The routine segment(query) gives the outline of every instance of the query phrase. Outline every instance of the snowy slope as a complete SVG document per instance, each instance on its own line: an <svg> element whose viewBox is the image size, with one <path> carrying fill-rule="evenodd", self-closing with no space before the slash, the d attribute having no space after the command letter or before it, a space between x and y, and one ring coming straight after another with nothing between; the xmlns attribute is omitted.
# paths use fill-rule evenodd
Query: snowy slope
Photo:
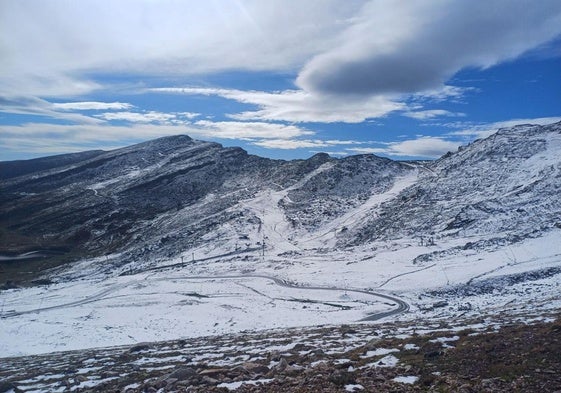
<svg viewBox="0 0 561 393"><path fill-rule="evenodd" d="M120 259L107 267L108 271L140 259L154 260L192 253L212 242L216 255L262 247L263 241L270 237L267 243L280 245L284 240L286 250L296 249L282 232L295 230L304 233L316 230L326 223L358 207L374 194L383 193L392 187L396 178L412 171L409 166L371 155L351 157L338 160L321 153L307 160L284 161L267 159L249 155L240 148L225 148L217 144L193 140L185 135L161 139L109 152L69 165L13 178L2 182L2 194L0 198L0 226L13 240L0 246L0 253L21 253L42 249L65 250L67 260L120 253Z"/></svg>
<svg viewBox="0 0 561 393"><path fill-rule="evenodd" d="M85 250L90 254L46 274L54 283L48 286L0 291L0 351L9 355L197 336L254 329L335 323L356 322L371 314L396 309L397 297L409 305L409 312L392 318L448 318L494 313L519 313L558 310L561 306L561 197L561 123L547 126L524 125L498 131L494 136L475 142L432 163L400 163L369 155L335 159L321 153L307 160L275 161L248 155L243 151L184 137L167 138L99 155L86 161L4 181L0 223L8 230L35 233L45 241ZM293 287L279 287L275 281L290 282Z"/></svg>
<svg viewBox="0 0 561 393"><path fill-rule="evenodd" d="M350 237L349 241L355 244L377 238L395 238L403 236L430 237L447 237L476 235L484 237L496 237L513 241L522 237L535 236L561 223L561 199L558 195L561 188L561 124L557 123L547 126L523 125L501 130L487 139L477 141L453 154L449 154L429 165L418 183L384 205L382 218L376 217L368 222L355 232L356 238Z"/></svg>

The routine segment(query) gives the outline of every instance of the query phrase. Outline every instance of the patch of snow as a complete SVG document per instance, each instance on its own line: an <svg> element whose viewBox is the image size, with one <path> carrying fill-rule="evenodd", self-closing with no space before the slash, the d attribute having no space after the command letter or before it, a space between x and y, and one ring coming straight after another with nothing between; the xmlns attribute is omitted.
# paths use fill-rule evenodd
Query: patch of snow
<svg viewBox="0 0 561 393"><path fill-rule="evenodd" d="M348 384L344 386L346 392L354 392L358 390L364 390L364 388L362 385L358 384Z"/></svg>
<svg viewBox="0 0 561 393"><path fill-rule="evenodd" d="M376 356L386 355L391 353L400 352L400 350L398 349L393 349L380 348L373 350L369 351L364 355L359 356L364 359Z"/></svg>
<svg viewBox="0 0 561 393"><path fill-rule="evenodd" d="M82 382L78 385L70 387L70 391L74 391L85 388L91 388L99 385L103 383L118 379L120 378L118 377L108 377L110 378L100 379L92 379L85 381Z"/></svg>
<svg viewBox="0 0 561 393"><path fill-rule="evenodd" d="M441 343L451 342L459 340L461 338L458 336L454 336L452 337L441 337L434 339L428 340L432 343L440 342Z"/></svg>
<svg viewBox="0 0 561 393"><path fill-rule="evenodd" d="M417 382L419 378L418 376L398 376L394 378L393 377L393 381L400 383L409 384L413 384Z"/></svg>
<svg viewBox="0 0 561 393"><path fill-rule="evenodd" d="M245 384L252 385L260 385L269 383L273 381L275 379L258 379L259 380L236 381L238 382L222 383L218 384L217 387L222 387L226 388L230 391L232 391L236 390Z"/></svg>
<svg viewBox="0 0 561 393"><path fill-rule="evenodd" d="M370 363L365 365L361 367L361 369L375 367L383 367L381 368L390 367L394 367L399 363L399 359L392 355L388 355L384 357L375 362Z"/></svg>

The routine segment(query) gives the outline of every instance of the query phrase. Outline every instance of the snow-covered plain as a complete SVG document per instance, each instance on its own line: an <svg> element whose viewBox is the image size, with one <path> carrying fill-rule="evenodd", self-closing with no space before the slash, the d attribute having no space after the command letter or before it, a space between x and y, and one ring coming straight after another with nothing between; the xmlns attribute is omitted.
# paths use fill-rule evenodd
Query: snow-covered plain
<svg viewBox="0 0 561 393"><path fill-rule="evenodd" d="M84 278L40 287L3 291L0 295L0 305L3 317L0 321L0 353L6 357L94 347L99 347L275 328L348 323L357 322L369 314L394 308L395 304L385 299L353 291L299 289L279 286L272 280L251 276L261 274L282 278L298 285L364 289L396 295L411 305L411 311L396 318L402 319L450 317L513 309L561 309L561 274L556 274L496 287L491 291L476 291L467 295L454 292L454 288L469 282L473 289L480 282L501 276L561 267L561 230L553 230L541 238L531 239L492 251L475 252L467 250L422 263L412 263L416 256L437 250L442 246L419 246L414 240L332 253L328 255L310 251L294 257L267 257L247 262L240 256L226 260L220 258L199 263L124 276ZM207 278L213 276L230 276L243 275L231 278ZM443 300L446 306L432 307ZM179 261L171 260L163 262L170 265ZM457 239L462 245L466 239Z"/></svg>
<svg viewBox="0 0 561 393"><path fill-rule="evenodd" d="M342 323L358 320L373 312L389 308L386 301L365 294L341 291L297 289L283 287L263 278L190 279L179 271L110 278L103 281L85 280L20 290L5 291L1 296L4 315L14 312L23 314L0 319L0 354L7 356L104 346L220 334L251 329L264 329L276 327Z"/></svg>

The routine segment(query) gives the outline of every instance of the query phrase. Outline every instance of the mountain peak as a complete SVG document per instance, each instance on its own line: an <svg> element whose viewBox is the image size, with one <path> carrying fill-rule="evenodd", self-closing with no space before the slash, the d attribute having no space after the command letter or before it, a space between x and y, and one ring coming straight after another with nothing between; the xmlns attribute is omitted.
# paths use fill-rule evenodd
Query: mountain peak
<svg viewBox="0 0 561 393"><path fill-rule="evenodd" d="M181 134L179 135L166 136L144 142L131 146L132 147L139 147L158 148L156 147L170 148L176 146L187 145L192 144L195 140L187 135Z"/></svg>

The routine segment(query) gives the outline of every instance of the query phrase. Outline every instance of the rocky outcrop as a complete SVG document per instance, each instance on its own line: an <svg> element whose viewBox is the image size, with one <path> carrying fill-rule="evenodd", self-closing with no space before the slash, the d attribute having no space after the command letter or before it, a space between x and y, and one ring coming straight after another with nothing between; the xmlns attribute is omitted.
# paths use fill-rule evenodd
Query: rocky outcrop
<svg viewBox="0 0 561 393"><path fill-rule="evenodd" d="M561 324L558 315L542 316L541 320L530 314L505 317L490 317L474 320L435 321L427 325L398 323L375 326L362 325L298 329L164 342L143 346L107 348L7 359L0 363L0 388L10 391L60 391L144 393L185 392L339 392L343 391L408 392L502 392L525 391L558 392L561 388L561 380L558 371L561 366ZM416 334L418 328L425 333Z"/></svg>

